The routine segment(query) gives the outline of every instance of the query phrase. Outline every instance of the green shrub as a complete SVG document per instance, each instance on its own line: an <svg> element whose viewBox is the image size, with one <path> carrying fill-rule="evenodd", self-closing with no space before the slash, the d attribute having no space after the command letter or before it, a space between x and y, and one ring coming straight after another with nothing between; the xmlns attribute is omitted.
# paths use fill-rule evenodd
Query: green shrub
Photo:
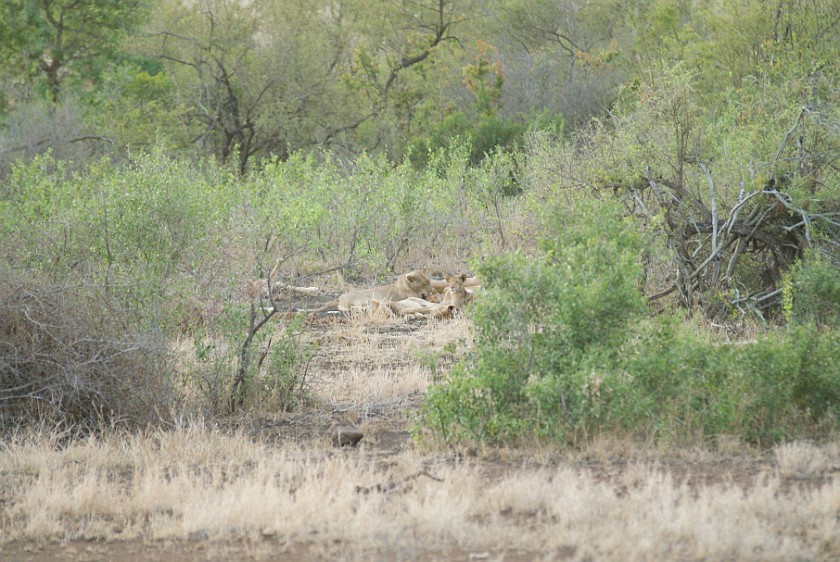
<svg viewBox="0 0 840 562"><path fill-rule="evenodd" d="M241 303L228 303L209 321L196 326L191 334L195 356L195 361L185 366L181 371L182 393L192 398L192 403L206 415L211 416L227 414L231 410L232 388L235 374L241 358L241 348L249 330L249 312L247 306ZM245 389L250 388L254 375L256 364L255 358L268 336L268 331L257 332L247 352L251 368L246 371Z"/></svg>
<svg viewBox="0 0 840 562"><path fill-rule="evenodd" d="M269 348L267 366L264 373L258 379L254 394L257 402L266 406L283 411L291 410L306 401L308 393L307 383L308 367L316 351L316 346L304 340L305 330L304 317L298 314L283 330L278 340Z"/></svg>
<svg viewBox="0 0 840 562"><path fill-rule="evenodd" d="M837 326L840 319L840 269L817 251L807 253L805 258L795 263L784 279L783 292L783 305L786 318L789 323L804 323L813 322L821 324Z"/></svg>
<svg viewBox="0 0 840 562"><path fill-rule="evenodd" d="M840 370L834 357L840 346L840 332L813 324L797 324L762 335L756 341L732 343L716 341L707 331L679 313L666 313L649 319L639 290L641 241L631 223L610 203L583 201L563 213L554 212L547 223L553 235L540 241L541 254L529 257L517 252L488 259L479 269L485 287L473 310L476 349L428 392L420 420L431 433L446 442L516 443L533 439L572 443L595 434L614 431L669 444L704 444L724 435L765 446L789 438L818 437L824 429L834 427L840 413ZM820 287L807 294L830 294L833 279L823 269L811 268L799 287Z"/></svg>
<svg viewBox="0 0 840 562"><path fill-rule="evenodd" d="M837 360L837 354L840 349L840 332L837 328L826 330L810 325L791 327L787 332L787 340L798 356L798 369L794 372L785 374L793 376L792 387L793 401L799 409L807 414L813 422L822 422L826 417L830 421L840 420L840 364Z"/></svg>
<svg viewBox="0 0 840 562"><path fill-rule="evenodd" d="M583 201L570 212L557 211L548 218L550 236L541 240L541 253L532 257L513 253L489 259L478 269L484 285L481 299L474 305L473 315L476 333L476 348L466 362L456 367L445 384L432 386L423 412L426 425L441 432L445 439L508 441L531 436L565 439L592 424L593 420L607 414L592 399L602 373L609 377L633 325L642 315L645 306L639 289L641 241L628 221L619 218L619 208L604 201Z"/></svg>
<svg viewBox="0 0 840 562"><path fill-rule="evenodd" d="M798 370L798 355L784 339L774 335L749 344L723 344L712 341L708 335L701 333L688 321L678 316L663 316L644 325L628 352L625 370L633 375L629 380L636 403L628 411L613 411L631 433L665 442L682 444L707 441L722 435L734 435L751 442L771 442L787 434L792 428L791 421L796 419L797 408L792 399L792 389Z"/></svg>

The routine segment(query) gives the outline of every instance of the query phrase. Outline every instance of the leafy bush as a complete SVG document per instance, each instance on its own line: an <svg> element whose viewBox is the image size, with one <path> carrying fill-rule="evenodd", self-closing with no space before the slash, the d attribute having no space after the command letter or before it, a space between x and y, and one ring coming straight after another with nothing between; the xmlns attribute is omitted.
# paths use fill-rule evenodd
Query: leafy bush
<svg viewBox="0 0 840 562"><path fill-rule="evenodd" d="M789 322L801 323L814 322L821 324L837 326L840 321L840 270L820 253L814 251L808 253L804 259L797 262L785 277L783 288L785 316Z"/></svg>
<svg viewBox="0 0 840 562"><path fill-rule="evenodd" d="M473 311L476 333L476 350L450 374L448 383L431 388L424 410L426 425L441 430L445 439L513 440L532 435L564 440L602 414L592 398L602 376L609 376L620 357L619 351L645 308L638 286L641 268L637 262L642 243L629 222L618 217L619 208L605 201L583 201L571 212L555 212L549 219L551 235L541 241L541 253L531 258L517 252L490 259L478 269L485 288Z"/></svg>
<svg viewBox="0 0 840 562"><path fill-rule="evenodd" d="M516 253L489 259L479 270L487 288L473 310L477 348L450 372L447 380L430 388L421 416L422 424L444 442L514 442L533 439L572 443L596 433L615 431L667 443L698 443L725 435L764 445L788 438L817 436L824 427L833 427L840 414L840 368L834 359L840 340L840 332L803 324L765 334L754 342L721 343L679 313L669 313L646 319L644 302L639 291L641 242L632 225L613 204L585 201L574 205L569 213L554 213L549 222L553 236L542 239L540 255L529 257Z"/></svg>
<svg viewBox="0 0 840 562"><path fill-rule="evenodd" d="M286 411L290 410L304 402L307 396L307 380L308 368L316 350L315 345L304 341L305 326L303 315L297 315L283 330L278 339L268 350L268 361L266 371L254 382L254 396L257 401L271 407Z"/></svg>
<svg viewBox="0 0 840 562"><path fill-rule="evenodd" d="M232 304L219 313L213 321L194 330L195 362L181 370L184 391L199 391L195 403L205 415L212 417L227 414L240 407L252 409L291 410L306 402L308 394L307 381L308 367L316 348L304 338L305 330L304 317L298 314L279 330L269 329L273 324L257 325L268 316L267 312L254 311L253 324L246 306ZM233 375L241 369L241 380Z"/></svg>
<svg viewBox="0 0 840 562"><path fill-rule="evenodd" d="M635 393L645 405L646 420L635 420L635 431L655 435L668 440L710 439L720 435L734 435L751 442L769 444L786 438L814 436L823 422L833 423L840 411L840 369L833 365L839 337L837 331L821 332L808 325L766 334L754 342L720 344L693 333L682 320L673 317L659 319L650 325L655 327L639 339L625 369L632 374Z"/></svg>

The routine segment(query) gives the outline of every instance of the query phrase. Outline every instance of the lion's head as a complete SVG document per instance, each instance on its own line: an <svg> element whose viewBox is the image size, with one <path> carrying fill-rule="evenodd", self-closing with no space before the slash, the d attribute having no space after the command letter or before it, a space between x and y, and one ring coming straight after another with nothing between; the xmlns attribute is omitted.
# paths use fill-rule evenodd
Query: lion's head
<svg viewBox="0 0 840 562"><path fill-rule="evenodd" d="M430 277L423 272L415 270L399 277L396 283L397 286L404 291L409 292L424 299L430 298L435 292L432 286Z"/></svg>
<svg viewBox="0 0 840 562"><path fill-rule="evenodd" d="M463 273L455 276L449 275L445 276L447 283L441 302L447 304L452 304L456 308L460 308L472 300L472 294L463 286L467 278L467 274Z"/></svg>

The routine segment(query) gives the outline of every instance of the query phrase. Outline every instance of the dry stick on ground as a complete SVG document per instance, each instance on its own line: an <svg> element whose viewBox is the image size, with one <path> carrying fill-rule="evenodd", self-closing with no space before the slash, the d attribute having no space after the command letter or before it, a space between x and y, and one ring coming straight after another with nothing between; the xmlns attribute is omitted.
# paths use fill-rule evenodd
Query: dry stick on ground
<svg viewBox="0 0 840 562"><path fill-rule="evenodd" d="M424 476L436 482L444 482L444 479L435 476L424 470L411 475L403 479L384 486L379 484L370 487L356 486L355 491L360 494L368 494L373 491L381 493L388 493L393 491L402 486L405 490L406 485L422 476Z"/></svg>

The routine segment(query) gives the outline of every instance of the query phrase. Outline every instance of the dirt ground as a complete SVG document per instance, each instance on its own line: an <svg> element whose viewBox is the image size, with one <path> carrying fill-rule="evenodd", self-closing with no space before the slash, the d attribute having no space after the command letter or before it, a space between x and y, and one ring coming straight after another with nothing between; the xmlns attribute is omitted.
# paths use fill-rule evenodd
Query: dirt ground
<svg viewBox="0 0 840 562"><path fill-rule="evenodd" d="M596 444L579 451L542 449L538 451L489 450L419 451L411 436L412 415L419 406L432 374L418 358L424 353L437 352L438 370L443 371L469 348L470 339L462 334L469 324L463 319L448 322L378 320L322 314L312 318L307 332L320 346L311 366L311 391L318 397L314 406L292 413L252 413L215 423L223 430L244 431L253 441L280 448L292 442L313 450L337 449L334 440L338 431L357 431L364 435L357 446L340 448L340 454L374 460L384 473L404 454L421 454L430 479L443 466L456 466L467 460L489 488L527 468L551 470L564 469L589 482L608 485L617 499L627 495L634 481L627 475L641 465L670 477L677 487L687 487L695 496L714 485L735 486L747 494L772 474L782 480L777 495L797 490L816 490L832 485L840 464L832 458L805 476L780 471L775 452L748 449L738 444L721 444L716 450L656 451L621 442ZM165 560L181 561L206 560L374 560L509 561L593 559L574 544L545 549L463 548L449 544L411 540L406 543L360 544L334 539L288 539L273 533L239 539L211 540L203 536L188 536L179 540L129 539L0 541L0 560L38 562L52 560L96 561ZM14 475L0 473L0 514L18 500L11 486ZM839 543L834 537L815 559L830 560L840 556ZM332 297L328 295L304 302L286 303L287 308L313 308ZM538 513L531 522L519 521L526 528L542 524ZM698 553L687 559L676 553L673 559L712 560ZM753 560L779 559L771 554L757 552ZM457 341L457 352L443 353L445 344ZM627 544L628 559L654 559L629 556L635 547ZM281 313L278 326L285 321Z"/></svg>

